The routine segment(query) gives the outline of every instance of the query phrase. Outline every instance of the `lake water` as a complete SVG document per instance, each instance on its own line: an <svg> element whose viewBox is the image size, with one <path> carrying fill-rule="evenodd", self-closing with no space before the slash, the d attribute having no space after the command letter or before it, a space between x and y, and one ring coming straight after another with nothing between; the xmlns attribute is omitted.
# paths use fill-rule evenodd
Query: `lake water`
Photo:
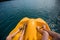
<svg viewBox="0 0 60 40"><path fill-rule="evenodd" d="M44 19L49 25L52 31L56 31L56 32L60 33L60 0L12 0L10 1L0 2L0 40L5 40L6 37L9 33L17 24L21 19L25 17L34 18L39 18L37 17Z"/></svg>

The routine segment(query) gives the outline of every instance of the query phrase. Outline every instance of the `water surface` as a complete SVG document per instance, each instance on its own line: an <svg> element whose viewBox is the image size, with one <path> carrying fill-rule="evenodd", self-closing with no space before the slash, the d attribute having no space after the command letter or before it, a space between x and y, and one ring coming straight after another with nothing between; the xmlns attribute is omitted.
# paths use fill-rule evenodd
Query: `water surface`
<svg viewBox="0 0 60 40"><path fill-rule="evenodd" d="M6 37L9 33L17 24L21 19L25 17L34 18L39 18L37 17L44 19L49 25L52 31L56 31L56 32L60 33L60 0L12 0L10 1L0 2L0 40L5 40Z"/></svg>

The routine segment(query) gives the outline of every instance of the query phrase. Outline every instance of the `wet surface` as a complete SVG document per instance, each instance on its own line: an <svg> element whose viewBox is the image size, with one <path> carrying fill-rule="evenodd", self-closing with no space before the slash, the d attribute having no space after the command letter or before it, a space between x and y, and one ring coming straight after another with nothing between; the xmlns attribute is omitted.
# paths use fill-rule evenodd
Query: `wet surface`
<svg viewBox="0 0 60 40"><path fill-rule="evenodd" d="M0 2L10 1L12 0L0 0Z"/></svg>
<svg viewBox="0 0 60 40"><path fill-rule="evenodd" d="M8 34L17 24L23 17L37 18L40 17L38 18L43 18L49 25L52 31L56 31L56 32L60 33L60 0L12 0L14 1L9 1L5 2L7 1L3 2L0 2L0 40L5 40L5 39Z"/></svg>

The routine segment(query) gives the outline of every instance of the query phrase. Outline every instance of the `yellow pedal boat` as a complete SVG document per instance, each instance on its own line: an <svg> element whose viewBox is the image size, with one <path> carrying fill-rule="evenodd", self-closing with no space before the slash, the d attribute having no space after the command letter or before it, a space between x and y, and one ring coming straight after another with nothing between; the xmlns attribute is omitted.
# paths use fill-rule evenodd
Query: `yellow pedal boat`
<svg viewBox="0 0 60 40"><path fill-rule="evenodd" d="M43 29L42 26L45 25L47 30L51 30L50 29L48 25L43 19L39 18L33 19L35 18L28 18L26 17L22 19L17 25L9 34L10 35L14 33L21 27L23 27L24 24L27 24L27 27L24 35L23 40L41 40L42 36L38 31L37 33L36 27L38 27L38 26L42 29ZM18 40L19 36L20 38L21 32L21 31L15 35L12 40ZM51 36L49 36L49 40L52 40Z"/></svg>

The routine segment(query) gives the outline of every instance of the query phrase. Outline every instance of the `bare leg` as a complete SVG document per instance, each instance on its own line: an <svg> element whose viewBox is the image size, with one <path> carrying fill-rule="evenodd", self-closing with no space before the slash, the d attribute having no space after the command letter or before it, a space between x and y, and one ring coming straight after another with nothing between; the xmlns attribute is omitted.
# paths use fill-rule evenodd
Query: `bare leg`
<svg viewBox="0 0 60 40"><path fill-rule="evenodd" d="M49 35L53 37L54 39L55 40L60 40L60 34L57 33L49 30L43 29L46 30L49 34Z"/></svg>
<svg viewBox="0 0 60 40"><path fill-rule="evenodd" d="M43 30L47 31L49 34L49 35L53 37L53 40L60 40L60 34L57 33L49 30L46 30L45 25L44 26Z"/></svg>
<svg viewBox="0 0 60 40"><path fill-rule="evenodd" d="M49 35L45 30L43 34L42 33L43 37L42 35L42 40L48 40L49 36Z"/></svg>
<svg viewBox="0 0 60 40"><path fill-rule="evenodd" d="M40 32L43 36L42 35L42 40L48 40L49 36L48 32L40 29L41 28L37 27L38 32Z"/></svg>
<svg viewBox="0 0 60 40"><path fill-rule="evenodd" d="M12 35L8 35L6 39L7 40L12 40L12 39L21 29L22 28L19 29L14 33Z"/></svg>
<svg viewBox="0 0 60 40"><path fill-rule="evenodd" d="M25 23L24 25L23 28L24 26L21 36L20 35L19 40L23 40L23 38L27 25Z"/></svg>
<svg viewBox="0 0 60 40"><path fill-rule="evenodd" d="M24 30L23 31L20 37L19 36L19 40L23 40Z"/></svg>

